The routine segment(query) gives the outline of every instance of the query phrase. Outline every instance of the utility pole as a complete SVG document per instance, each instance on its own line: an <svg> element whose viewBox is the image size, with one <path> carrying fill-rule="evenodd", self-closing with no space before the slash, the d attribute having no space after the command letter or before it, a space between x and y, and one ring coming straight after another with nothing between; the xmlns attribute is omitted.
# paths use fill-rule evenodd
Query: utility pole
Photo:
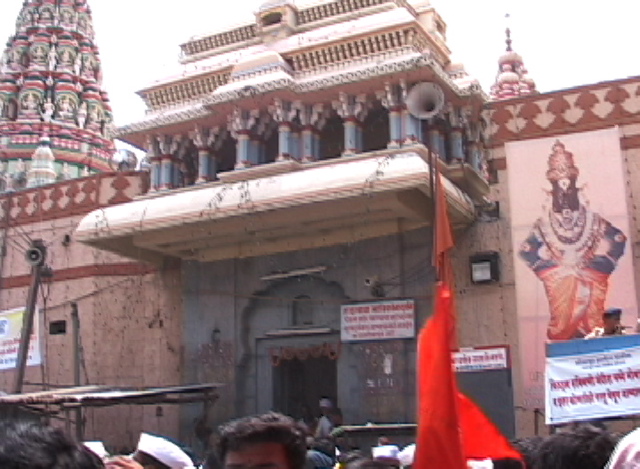
<svg viewBox="0 0 640 469"><path fill-rule="evenodd" d="M73 333L74 369L74 385L78 386L82 385L81 378L81 363L82 351L80 335L80 323L77 303L73 302L71 305L71 313ZM75 410L76 432L76 437L78 441L82 441L84 438L84 426L82 409L79 405Z"/></svg>
<svg viewBox="0 0 640 469"><path fill-rule="evenodd" d="M16 367L16 376L13 390L14 394L20 394L22 390L27 361L29 353L30 340L32 332L38 293L40 287L43 267L46 259L46 248L42 240L33 240L31 246L26 252L26 260L31 266L31 282L28 294L27 301L26 310L24 315Z"/></svg>

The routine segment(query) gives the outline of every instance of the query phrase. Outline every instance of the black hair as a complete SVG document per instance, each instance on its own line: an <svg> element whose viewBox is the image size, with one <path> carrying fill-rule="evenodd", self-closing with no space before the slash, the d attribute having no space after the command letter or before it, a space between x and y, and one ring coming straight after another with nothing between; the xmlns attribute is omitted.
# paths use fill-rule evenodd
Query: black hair
<svg viewBox="0 0 640 469"><path fill-rule="evenodd" d="M221 469L222 467L217 455L215 452L210 452L206 457L203 465L203 469Z"/></svg>
<svg viewBox="0 0 640 469"><path fill-rule="evenodd" d="M152 466L158 469L172 469L168 465L164 464L155 457L147 453L137 450L133 456L133 460L140 464L141 466L145 467Z"/></svg>
<svg viewBox="0 0 640 469"><path fill-rule="evenodd" d="M370 459L371 458L359 458L347 464L346 469L389 469L390 467L394 467L382 461Z"/></svg>
<svg viewBox="0 0 640 469"><path fill-rule="evenodd" d="M533 469L535 461L537 457L537 452L544 439L539 436L532 436L534 437L529 437L517 439L511 441L512 445L522 456L524 460L524 465L525 469Z"/></svg>
<svg viewBox="0 0 640 469"><path fill-rule="evenodd" d="M494 469L524 469L523 463L516 459L506 458L504 459L497 459L492 461Z"/></svg>
<svg viewBox="0 0 640 469"><path fill-rule="evenodd" d="M227 453L240 450L248 445L260 443L278 443L283 445L291 469L301 469L305 466L307 449L304 429L291 418L275 412L270 412L260 415L247 417L232 421L220 427L220 437L217 448L220 462L224 465Z"/></svg>
<svg viewBox="0 0 640 469"><path fill-rule="evenodd" d="M5 469L99 469L104 467L103 462L91 451L65 434L62 430L34 423L8 421L10 422L0 422L0 468Z"/></svg>
<svg viewBox="0 0 640 469"><path fill-rule="evenodd" d="M590 425L584 425L569 431L563 431L547 437L538 449L536 460L533 466L534 469L601 469L605 467L617 443L615 437L608 432Z"/></svg>

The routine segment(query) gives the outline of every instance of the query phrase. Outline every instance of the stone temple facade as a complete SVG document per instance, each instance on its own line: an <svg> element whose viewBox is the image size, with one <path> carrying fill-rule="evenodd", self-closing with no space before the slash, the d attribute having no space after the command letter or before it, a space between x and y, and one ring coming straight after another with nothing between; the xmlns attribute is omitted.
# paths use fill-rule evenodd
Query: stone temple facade
<svg viewBox="0 0 640 469"><path fill-rule="evenodd" d="M318 412L318 397L328 395L342 408L346 423L409 422L415 419L416 330L431 313L433 197L433 176L440 171L453 226L461 234L488 205L489 185L486 172L482 111L489 98L459 64L452 63L446 40L446 24L429 2L400 0L334 0L311 4L277 1L265 2L243 26L192 38L182 46L182 74L159 81L139 92L149 108L145 118L118 129L117 137L145 151L150 170L150 193L133 201L89 213L79 224L74 237L88 245L159 266L178 261L181 267L181 383L224 382L208 423L212 426L234 417L276 408L301 419ZM344 305L389 301L413 301L410 316L416 326L408 335L392 333L383 340L351 340L342 334L341 319ZM181 435L185 442L194 438L191 429L201 410L187 406L181 412ZM457 259L461 280L469 277L466 251ZM508 433L513 434L513 410L504 421ZM498 397L491 385L480 387L473 387ZM503 401L493 403L493 410L505 408Z"/></svg>
<svg viewBox="0 0 640 469"><path fill-rule="evenodd" d="M16 32L7 42L0 66L0 191L15 190L83 176L110 169L110 162L115 150L113 142L113 117L107 93L101 88L102 74L99 52L94 40L91 12L86 0L29 0L24 2L16 23Z"/></svg>

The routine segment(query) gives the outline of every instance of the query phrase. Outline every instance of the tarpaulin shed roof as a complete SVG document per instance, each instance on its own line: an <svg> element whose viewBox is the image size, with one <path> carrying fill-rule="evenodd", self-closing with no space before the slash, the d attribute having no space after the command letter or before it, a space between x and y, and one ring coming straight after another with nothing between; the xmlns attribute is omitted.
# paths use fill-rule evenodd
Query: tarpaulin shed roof
<svg viewBox="0 0 640 469"><path fill-rule="evenodd" d="M217 400L218 396L216 390L223 385L214 383L152 388L129 388L100 385L68 388L30 393L6 395L0 395L0 406L24 406L32 408L43 406L48 408L57 407L61 410L80 407L99 407L119 405L149 405L190 403Z"/></svg>

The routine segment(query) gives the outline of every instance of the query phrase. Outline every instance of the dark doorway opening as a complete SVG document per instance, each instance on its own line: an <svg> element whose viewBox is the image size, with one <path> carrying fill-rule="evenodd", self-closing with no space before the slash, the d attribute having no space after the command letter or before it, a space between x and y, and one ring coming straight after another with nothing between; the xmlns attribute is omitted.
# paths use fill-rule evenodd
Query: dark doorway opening
<svg viewBox="0 0 640 469"><path fill-rule="evenodd" d="M282 360L278 366L274 367L273 374L274 410L281 412L298 420L302 419L307 423L320 416L319 401L322 397L327 397L337 406L336 400L337 392L337 361L326 357L309 357L303 360L296 358L289 360Z"/></svg>

